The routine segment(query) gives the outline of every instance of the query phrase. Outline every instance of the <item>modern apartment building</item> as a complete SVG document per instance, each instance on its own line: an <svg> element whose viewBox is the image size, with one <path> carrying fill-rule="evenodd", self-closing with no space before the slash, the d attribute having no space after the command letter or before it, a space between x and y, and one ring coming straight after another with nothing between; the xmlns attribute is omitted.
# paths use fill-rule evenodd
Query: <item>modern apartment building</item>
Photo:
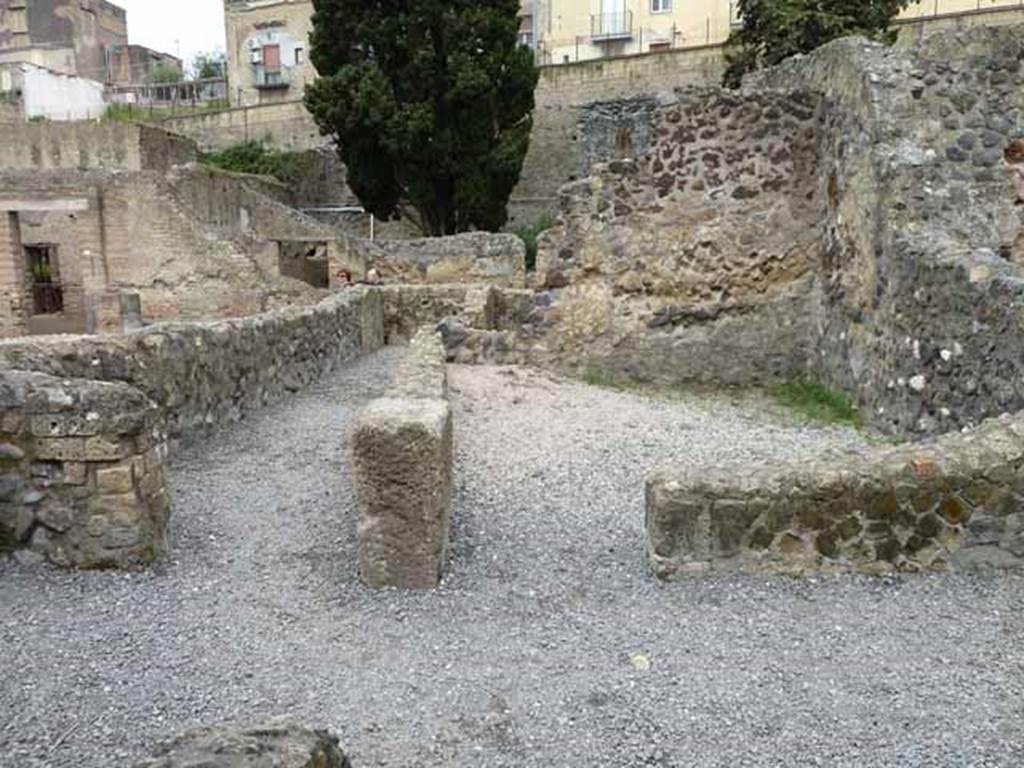
<svg viewBox="0 0 1024 768"><path fill-rule="evenodd" d="M737 0L520 0L520 41L536 50L538 64L550 65L708 45L720 45L740 23ZM300 99L306 84L317 76L307 57L313 7L311 0L224 0L231 102L238 107ZM953 16L1021 6L1022 0L919 0L907 9L902 18ZM16 4L25 0L9 0Z"/></svg>
<svg viewBox="0 0 1024 768"><path fill-rule="evenodd" d="M740 23L737 0L521 0L521 40L536 50L538 62L542 64L560 64L616 56L654 52L676 48L722 44ZM907 19L961 14L1021 5L1020 0L920 0L909 6L902 16Z"/></svg>
<svg viewBox="0 0 1024 768"><path fill-rule="evenodd" d="M230 100L234 106L248 106L301 99L306 85L315 79L316 73L308 59L308 41L312 26L313 4L308 0L224 0Z"/></svg>

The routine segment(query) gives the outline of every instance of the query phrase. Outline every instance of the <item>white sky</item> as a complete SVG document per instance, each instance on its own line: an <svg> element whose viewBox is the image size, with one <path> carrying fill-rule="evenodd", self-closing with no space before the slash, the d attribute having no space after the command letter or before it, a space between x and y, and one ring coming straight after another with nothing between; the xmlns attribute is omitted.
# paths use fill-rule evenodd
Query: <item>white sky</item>
<svg viewBox="0 0 1024 768"><path fill-rule="evenodd" d="M223 4L222 0L110 0L127 11L129 43L145 46L181 57L188 68L197 54L225 50L225 38Z"/></svg>

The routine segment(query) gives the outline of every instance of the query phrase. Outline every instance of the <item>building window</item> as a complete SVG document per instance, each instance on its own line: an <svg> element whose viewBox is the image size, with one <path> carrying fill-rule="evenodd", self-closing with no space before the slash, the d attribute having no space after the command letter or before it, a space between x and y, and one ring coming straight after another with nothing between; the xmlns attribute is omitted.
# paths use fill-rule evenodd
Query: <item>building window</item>
<svg viewBox="0 0 1024 768"><path fill-rule="evenodd" d="M304 48L300 47L296 47L294 50L294 60L296 66L300 66L304 64L305 56Z"/></svg>
<svg viewBox="0 0 1024 768"><path fill-rule="evenodd" d="M275 74L281 72L281 65L280 46L275 44L273 45L264 45L262 49L262 59L264 70L267 74Z"/></svg>
<svg viewBox="0 0 1024 768"><path fill-rule="evenodd" d="M651 13L669 13L672 9L672 0L651 0Z"/></svg>

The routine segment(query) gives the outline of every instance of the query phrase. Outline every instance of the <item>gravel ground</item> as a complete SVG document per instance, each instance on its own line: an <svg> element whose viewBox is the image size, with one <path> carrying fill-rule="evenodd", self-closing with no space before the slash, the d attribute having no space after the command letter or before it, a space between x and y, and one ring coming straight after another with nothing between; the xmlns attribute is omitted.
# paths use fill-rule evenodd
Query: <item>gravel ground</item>
<svg viewBox="0 0 1024 768"><path fill-rule="evenodd" d="M1024 577L919 576L898 579L733 577L663 586L647 576L641 558L642 478L658 461L740 461L762 455L809 455L863 445L851 432L805 428L780 418L757 399L703 398L652 399L561 382L531 371L490 368L454 369L458 463L453 559L444 589L428 594L368 591L356 579L353 498L345 443L355 409L381 389L401 352L387 349L298 396L178 453L171 474L176 502L173 561L144 574L72 573L8 561L0 566L0 766L100 768L129 764L149 746L196 724L285 713L338 731L358 768L370 766L950 766L1020 766L1024 754Z"/></svg>

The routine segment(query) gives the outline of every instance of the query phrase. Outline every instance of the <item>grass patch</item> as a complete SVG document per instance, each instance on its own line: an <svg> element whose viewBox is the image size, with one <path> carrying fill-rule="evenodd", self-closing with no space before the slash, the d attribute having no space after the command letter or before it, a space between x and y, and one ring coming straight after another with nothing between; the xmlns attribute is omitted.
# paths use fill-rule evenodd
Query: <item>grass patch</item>
<svg viewBox="0 0 1024 768"><path fill-rule="evenodd" d="M537 240L540 234L554 225L554 218L545 213L532 224L521 226L513 229L513 233L519 236L523 241L526 247L526 271L531 272L535 271L538 248Z"/></svg>
<svg viewBox="0 0 1024 768"><path fill-rule="evenodd" d="M302 172L301 153L285 152L269 148L261 141L248 141L233 146L221 152L203 153L199 159L204 164L224 170L233 172L271 176L285 183L292 183L298 180Z"/></svg>
<svg viewBox="0 0 1024 768"><path fill-rule="evenodd" d="M830 389L816 382L808 380L800 380L772 386L769 393L782 405L811 421L833 425L845 425L860 429L864 426L862 417L857 408L845 394Z"/></svg>
<svg viewBox="0 0 1024 768"><path fill-rule="evenodd" d="M174 117L183 117L193 115L224 111L230 107L226 99L216 101L204 102L193 105L185 104L174 106L140 106L118 103L110 104L105 111L101 119L106 122L143 123L152 122Z"/></svg>
<svg viewBox="0 0 1024 768"><path fill-rule="evenodd" d="M634 382L624 377L613 374L601 368L589 366L584 370L581 377L584 383L593 386L618 390L630 390L635 389L639 386Z"/></svg>

